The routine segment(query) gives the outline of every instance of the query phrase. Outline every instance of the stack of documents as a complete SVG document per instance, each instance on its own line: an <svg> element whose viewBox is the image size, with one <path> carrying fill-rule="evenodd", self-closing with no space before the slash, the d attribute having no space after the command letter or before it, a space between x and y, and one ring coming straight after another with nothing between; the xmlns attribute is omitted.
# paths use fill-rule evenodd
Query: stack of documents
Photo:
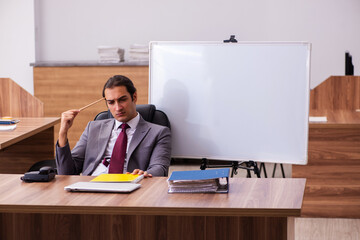
<svg viewBox="0 0 360 240"><path fill-rule="evenodd" d="M17 122L18 124L19 120L13 119L0 119L0 131L11 131L15 129L17 125L16 124Z"/></svg>
<svg viewBox="0 0 360 240"><path fill-rule="evenodd" d="M325 116L320 117L316 116L318 117L313 116L309 116L309 122L318 122L322 123L323 122L327 122L327 117Z"/></svg>
<svg viewBox="0 0 360 240"><path fill-rule="evenodd" d="M227 167L223 169L202 170L186 171L173 171L168 181L168 192L171 193L227 193L229 188L228 180L230 171Z"/></svg>
<svg viewBox="0 0 360 240"><path fill-rule="evenodd" d="M99 61L101 63L117 63L123 61L124 61L124 49L123 49L116 47L104 46L100 46L98 47Z"/></svg>
<svg viewBox="0 0 360 240"><path fill-rule="evenodd" d="M130 46L129 53L129 61L149 61L149 49L148 45L138 44L133 44Z"/></svg>

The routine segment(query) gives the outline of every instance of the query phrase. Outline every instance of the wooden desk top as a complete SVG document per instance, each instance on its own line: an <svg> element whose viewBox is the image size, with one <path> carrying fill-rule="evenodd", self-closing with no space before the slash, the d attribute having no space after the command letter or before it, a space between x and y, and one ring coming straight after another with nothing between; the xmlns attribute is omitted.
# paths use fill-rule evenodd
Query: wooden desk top
<svg viewBox="0 0 360 240"><path fill-rule="evenodd" d="M143 179L141 188L129 194L123 193L78 193L65 191L64 187L75 182L92 180L92 176L64 176L58 175L51 183L23 183L20 179L21 175L9 174L0 174L0 212L25 213L102 214L147 215L200 216L275 216L279 217L288 216L300 216L306 179L280 179L230 178L230 192L226 194L167 194L167 177L156 177L148 179Z"/></svg>
<svg viewBox="0 0 360 240"><path fill-rule="evenodd" d="M312 128L360 128L360 112L346 110L346 111L339 110L337 111L312 111L310 112L310 116L326 116L327 118L327 122L323 123L316 123L310 122L309 127Z"/></svg>
<svg viewBox="0 0 360 240"><path fill-rule="evenodd" d="M53 126L60 122L60 118L52 117L43 117L41 118L16 118L20 120L20 121L17 125L16 129L12 131L1 131L0 134L0 149L3 149L24 139L25 139Z"/></svg>

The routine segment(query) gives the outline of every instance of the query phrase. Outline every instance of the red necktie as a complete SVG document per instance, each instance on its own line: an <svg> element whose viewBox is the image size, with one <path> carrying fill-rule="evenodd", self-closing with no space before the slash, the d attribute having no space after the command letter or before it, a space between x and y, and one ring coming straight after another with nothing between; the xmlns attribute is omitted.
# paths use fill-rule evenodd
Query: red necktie
<svg viewBox="0 0 360 240"><path fill-rule="evenodd" d="M119 135L115 143L110 161L109 172L110 173L123 173L125 158L127 146L127 138L126 129L131 127L128 124L124 123L120 126L122 130Z"/></svg>

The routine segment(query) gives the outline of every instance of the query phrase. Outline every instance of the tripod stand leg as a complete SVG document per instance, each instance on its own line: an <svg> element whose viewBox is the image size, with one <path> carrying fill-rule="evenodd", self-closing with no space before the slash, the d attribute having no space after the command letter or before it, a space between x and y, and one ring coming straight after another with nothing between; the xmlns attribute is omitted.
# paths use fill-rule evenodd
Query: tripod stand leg
<svg viewBox="0 0 360 240"><path fill-rule="evenodd" d="M285 178L285 174L283 166L283 164L280 164L283 178Z"/></svg>
<svg viewBox="0 0 360 240"><path fill-rule="evenodd" d="M252 162L252 164L254 168L254 172L258 178L262 177L260 175L260 171L258 167L256 162Z"/></svg>
<svg viewBox="0 0 360 240"><path fill-rule="evenodd" d="M274 163L273 171L272 176L273 179L275 176L276 169L277 167L277 163Z"/></svg>
<svg viewBox="0 0 360 240"><path fill-rule="evenodd" d="M205 170L208 164L208 160L206 158L202 158L201 164L200 167L201 170Z"/></svg>
<svg viewBox="0 0 360 240"><path fill-rule="evenodd" d="M263 169L264 172L265 179L266 177L267 179L267 175L265 163L261 162L263 163L260 163L260 176Z"/></svg>

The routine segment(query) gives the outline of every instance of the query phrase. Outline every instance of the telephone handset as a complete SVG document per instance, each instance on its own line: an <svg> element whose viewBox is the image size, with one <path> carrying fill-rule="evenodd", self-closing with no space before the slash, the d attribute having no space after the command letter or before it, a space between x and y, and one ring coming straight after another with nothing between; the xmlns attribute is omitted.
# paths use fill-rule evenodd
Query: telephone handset
<svg viewBox="0 0 360 240"><path fill-rule="evenodd" d="M48 182L55 178L55 171L52 167L48 166L47 166L40 168L39 171L33 171L25 173L21 178L24 182Z"/></svg>

